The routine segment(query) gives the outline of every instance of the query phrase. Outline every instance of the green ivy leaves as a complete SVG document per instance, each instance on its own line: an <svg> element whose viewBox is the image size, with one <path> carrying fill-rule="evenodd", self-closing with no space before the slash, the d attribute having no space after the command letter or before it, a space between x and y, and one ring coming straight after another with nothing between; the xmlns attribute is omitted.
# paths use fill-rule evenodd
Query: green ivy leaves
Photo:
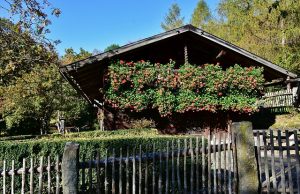
<svg viewBox="0 0 300 194"><path fill-rule="evenodd" d="M104 94L105 100L115 108L120 109L126 109L138 112L150 108L157 109L162 116L168 116L175 112L182 113L189 111L202 111L204 110L212 112L223 111L231 111L245 113L252 113L258 109L255 104L263 88L264 79L262 74L263 68L243 67L239 65L235 65L224 70L220 65L207 64L200 66L185 64L179 67L179 69L175 69L175 62L171 61L167 64L152 63L143 61L130 62L119 61L110 65L108 83L104 90Z"/></svg>

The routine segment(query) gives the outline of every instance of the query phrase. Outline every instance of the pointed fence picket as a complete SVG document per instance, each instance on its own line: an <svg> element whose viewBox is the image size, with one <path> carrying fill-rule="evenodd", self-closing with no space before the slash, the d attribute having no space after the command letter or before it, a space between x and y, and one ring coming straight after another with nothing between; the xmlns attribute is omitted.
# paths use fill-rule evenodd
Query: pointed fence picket
<svg viewBox="0 0 300 194"><path fill-rule="evenodd" d="M51 159L48 155L46 164L44 164L44 157L41 157L39 165L36 164L34 158L30 158L30 160L23 159L21 164L22 168L16 168L16 163L13 159L10 163L11 167L12 168L8 169L8 164L9 164L7 160L2 161L2 170L0 166L0 178L2 185L2 192L0 188L0 193L19 193L23 194L28 193L32 194L35 193L52 193L59 194L61 190L61 179L60 181L61 174L60 163L60 159L57 155L56 159ZM57 180L53 183L52 180Z"/></svg>

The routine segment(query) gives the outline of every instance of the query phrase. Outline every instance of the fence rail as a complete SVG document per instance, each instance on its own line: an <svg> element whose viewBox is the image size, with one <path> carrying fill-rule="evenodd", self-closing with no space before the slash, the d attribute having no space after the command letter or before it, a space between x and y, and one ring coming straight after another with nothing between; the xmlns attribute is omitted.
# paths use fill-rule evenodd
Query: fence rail
<svg viewBox="0 0 300 194"><path fill-rule="evenodd" d="M104 167L105 165L106 159L101 159L97 160L98 159L95 160L80 162L79 168L82 169L89 167L89 165L92 165L92 168L96 168L97 165L101 166L99 167ZM127 160L130 162L134 161L133 160L139 161L140 160L140 156L136 155L134 160L134 158L134 156L131 156L127 159L127 157L110 157L107 159L107 163L111 164L113 161L125 163L126 161ZM153 152L152 153L148 153L144 154L141 155L141 161L143 162L152 160L154 159L152 158L159 159L161 153ZM207 147L206 146L204 150L201 149L197 150L197 148L189 149L188 148L187 156L191 156L192 152L194 153L198 152L198 154L207 153L209 148ZM173 151L175 155L180 157L184 157L185 151L186 150L183 149L179 150ZM232 144L230 143L228 144L222 144L222 145L218 151L225 151L229 145L230 150L232 150ZM171 158L173 153L162 152L162 159ZM215 145L211 145L210 147L211 153L213 150ZM22 170L23 169L19 169L21 175Z"/></svg>
<svg viewBox="0 0 300 194"><path fill-rule="evenodd" d="M294 99L293 90L291 89L289 90L284 90L273 92L266 93L263 97L262 104L263 107L266 108L284 107L290 107L294 106L295 101Z"/></svg>

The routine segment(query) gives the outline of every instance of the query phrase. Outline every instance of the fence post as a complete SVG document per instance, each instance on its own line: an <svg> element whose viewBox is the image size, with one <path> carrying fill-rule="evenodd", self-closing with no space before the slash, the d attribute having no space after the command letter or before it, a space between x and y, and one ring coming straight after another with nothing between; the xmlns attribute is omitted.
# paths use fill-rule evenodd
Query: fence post
<svg viewBox="0 0 300 194"><path fill-rule="evenodd" d="M79 144L78 144L71 142L67 142L65 146L62 161L62 180L63 194L76 194L78 193L78 189L79 165Z"/></svg>
<svg viewBox="0 0 300 194"><path fill-rule="evenodd" d="M259 185L257 166L257 163L255 155L255 147L252 123L247 121L243 121L241 122L236 122L232 123L231 129L233 133L236 137L236 154L237 160L238 176L239 180L238 185L238 194L254 194L258 193Z"/></svg>

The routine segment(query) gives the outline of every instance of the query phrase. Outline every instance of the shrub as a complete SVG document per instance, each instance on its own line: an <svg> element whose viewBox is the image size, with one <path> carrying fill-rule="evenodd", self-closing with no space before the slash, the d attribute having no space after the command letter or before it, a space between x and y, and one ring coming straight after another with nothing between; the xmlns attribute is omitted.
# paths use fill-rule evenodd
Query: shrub
<svg viewBox="0 0 300 194"><path fill-rule="evenodd" d="M90 157L97 149L103 157L105 150L114 148L116 150L127 147L131 148L141 145L145 147L154 143L155 143L159 149L159 145L164 144L168 141L187 138L193 136L175 135L160 135L156 129L131 129L129 130L107 131L96 131L73 133L63 135L59 134L44 136L38 139L33 139L9 141L4 141L0 143L0 152L1 154L0 159L12 160L21 163L23 158L45 156L49 155L54 158L57 155L62 155L65 143L70 141L80 143L80 156Z"/></svg>
<svg viewBox="0 0 300 194"><path fill-rule="evenodd" d="M176 71L174 61L163 65L158 63L154 64L145 61L131 62L119 61L110 65L107 83L103 91L106 102L116 109L127 110L138 112L148 109L157 109L162 117L166 117L176 113L184 113L190 111L198 112L203 111L215 112L220 111L229 111L243 113L254 113L257 109L256 102L262 91L264 79L263 80L262 68L248 67L243 67L236 65L225 70L219 65L208 64L201 66L197 66L189 64L185 64L179 67Z"/></svg>
<svg viewBox="0 0 300 194"><path fill-rule="evenodd" d="M141 119L133 120L131 123L131 128L134 129L148 128L155 127L155 124L153 120L143 118Z"/></svg>

